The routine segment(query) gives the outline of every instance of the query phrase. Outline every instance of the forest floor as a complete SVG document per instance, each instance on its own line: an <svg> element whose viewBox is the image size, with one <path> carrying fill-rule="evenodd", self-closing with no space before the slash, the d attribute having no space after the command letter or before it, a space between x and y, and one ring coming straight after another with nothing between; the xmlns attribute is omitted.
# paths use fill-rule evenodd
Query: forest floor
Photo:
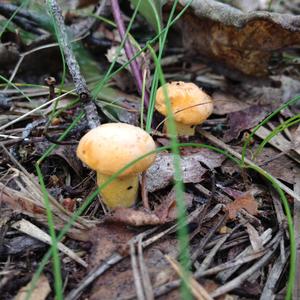
<svg viewBox="0 0 300 300"><path fill-rule="evenodd" d="M3 0L0 7L0 299L88 299L93 300L128 299L300 299L300 100L300 4L296 1L233 1L195 0L141 1L93 0L43 1L33 0L15 1ZM101 193L106 183L97 188L96 173L79 160L75 153L80 139L90 130L102 124L114 122L126 123L145 129L156 143L156 158L153 164L139 176L139 191L136 203L130 207L108 208ZM155 109L156 91L161 86L170 87L172 82L191 82L203 90L213 102L213 111L205 121L195 127L195 134L178 136L175 131L176 110L164 117ZM166 99L173 101L173 94L166 87Z"/></svg>

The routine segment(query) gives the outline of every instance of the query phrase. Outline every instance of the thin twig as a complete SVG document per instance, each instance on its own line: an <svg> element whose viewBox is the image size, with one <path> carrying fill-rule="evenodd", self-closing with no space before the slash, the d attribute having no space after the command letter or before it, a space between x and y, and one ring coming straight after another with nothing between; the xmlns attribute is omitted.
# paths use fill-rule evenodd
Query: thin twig
<svg viewBox="0 0 300 300"><path fill-rule="evenodd" d="M201 278L201 277L213 275L230 268L242 265L243 264L250 262L258 258L259 258L265 254L267 250L264 250L259 252L251 254L246 257L235 259L231 261L221 264L220 265L206 270L202 272L196 272L193 276L197 279ZM181 283L181 280L175 280L170 282L169 282L155 289L154 293L155 297L159 297L168 293L174 289L179 287Z"/></svg>
<svg viewBox="0 0 300 300"><path fill-rule="evenodd" d="M198 257L204 252L204 248L207 243L211 238L216 231L218 229L219 229L226 220L227 219L227 215L225 213L224 215L220 217L218 221L213 227L206 235L201 241L199 245L197 250L192 254L192 261L195 262Z"/></svg>
<svg viewBox="0 0 300 300"><path fill-rule="evenodd" d="M88 122L89 128L94 128L100 125L99 117L97 113L97 109L95 104L92 100L90 92L88 88L85 80L82 76L80 72L80 68L78 63L72 50L71 44L68 39L66 28L64 24L64 20L62 14L62 12L56 0L48 0L50 10L56 22L59 33L57 37L65 55L67 65L74 82L77 94L78 94L83 105L85 110L85 114Z"/></svg>
<svg viewBox="0 0 300 300"><path fill-rule="evenodd" d="M145 300L142 283L140 271L138 265L136 254L135 246L134 243L130 243L129 246L130 246L130 250L131 262L133 274L134 282L136 290L136 295L138 300Z"/></svg>
<svg viewBox="0 0 300 300"><path fill-rule="evenodd" d="M274 293L277 283L280 278L286 264L289 253L287 253L287 254L284 261L281 260L281 257L278 257L271 270L270 271L262 293L260 297L260 300L269 299L275 299L275 297ZM297 300L300 298L294 298L297 295L293 295L293 300L294 299Z"/></svg>
<svg viewBox="0 0 300 300"><path fill-rule="evenodd" d="M242 155L234 150L219 139L214 136L211 134L203 130L199 130L199 133L202 135L214 144L219 147L225 150L226 150L232 155L239 159L242 159ZM300 202L300 195L293 191L288 187L280 181L273 177L274 182L284 191L296 200ZM249 165L249 166L253 166L257 168L259 168L255 163L250 160L246 158L245 159L245 163Z"/></svg>
<svg viewBox="0 0 300 300"><path fill-rule="evenodd" d="M199 268L197 268L197 272L203 272L209 267L213 260L216 254L221 247L232 234L236 230L241 227L240 226L240 225L235 226L230 233L224 235L216 244L205 258L201 264Z"/></svg>
<svg viewBox="0 0 300 300"><path fill-rule="evenodd" d="M228 282L224 285L218 288L213 292L210 294L215 298L224 294L238 287L254 273L261 268L267 264L271 258L278 246L281 238L282 233L278 232L276 236L274 238L272 242L274 243L271 249L267 252L265 256L263 257L257 262L243 273L235 278Z"/></svg>
<svg viewBox="0 0 300 300"><path fill-rule="evenodd" d="M168 261L171 265L172 267L182 279L184 281L191 291L194 297L198 300L213 300L213 299L203 286L199 283L191 276L185 276L187 275L183 270L179 263L173 258L170 256L165 256Z"/></svg>
<svg viewBox="0 0 300 300"><path fill-rule="evenodd" d="M117 253L113 253L108 259L103 262L98 266L91 270L82 281L79 286L70 292L64 300L76 300L81 295L82 291L86 288L97 278L114 265L129 255L123 256ZM179 226L173 225L168 229L163 232L156 235L148 239L141 243L143 248L147 247L151 244L163 237L165 235L173 231ZM158 227L147 230L132 238L128 243L135 243L149 235L153 233ZM194 221L194 219L198 217L200 212L201 212L202 208L198 208L188 216L187 223L188 224Z"/></svg>
<svg viewBox="0 0 300 300"><path fill-rule="evenodd" d="M221 272L217 275L217 277L221 282L225 282L239 269L239 265L228 270ZM260 237L262 241L263 245L265 245L271 238L272 230L270 229L268 229L262 233ZM253 252L253 250L252 246L248 246L247 248L243 250L239 255L238 253L237 259L241 259L248 256L249 254Z"/></svg>
<svg viewBox="0 0 300 300"><path fill-rule="evenodd" d="M138 258L140 267L141 275L144 291L145 296L146 300L154 300L154 297L153 290L148 269L145 263L143 253L142 242L142 238L137 242L138 254Z"/></svg>

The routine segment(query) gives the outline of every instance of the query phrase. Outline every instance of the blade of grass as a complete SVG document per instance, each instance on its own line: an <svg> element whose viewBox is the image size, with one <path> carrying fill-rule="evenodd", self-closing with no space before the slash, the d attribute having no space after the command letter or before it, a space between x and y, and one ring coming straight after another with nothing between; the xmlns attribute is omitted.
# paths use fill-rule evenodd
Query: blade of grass
<svg viewBox="0 0 300 300"><path fill-rule="evenodd" d="M40 166L44 160L58 145L51 145L46 151L40 159L36 162L35 166L41 188L43 194L44 200L45 210L46 208L47 219L50 237L51 237L51 250L53 262L54 283L55 293L56 299L61 300L63 299L63 289L61 271L61 267L58 248L57 246L58 240L56 236L55 229L54 221L48 194ZM83 116L83 112L76 117L72 123L65 132L60 138L62 140L64 138Z"/></svg>
<svg viewBox="0 0 300 300"><path fill-rule="evenodd" d="M256 158L263 150L266 144L275 136L279 133L283 131L287 128L292 126L300 122L300 115L296 115L296 116L290 118L284 122L273 129L270 133L260 144L258 148L255 153L254 152L253 158Z"/></svg>
<svg viewBox="0 0 300 300"><path fill-rule="evenodd" d="M29 0L24 0L26 1L23 1L21 5L17 8L11 16L3 26L0 32L0 40L2 36L2 35L13 19L23 7L27 6L29 2Z"/></svg>
<svg viewBox="0 0 300 300"><path fill-rule="evenodd" d="M173 113L172 111L170 99L168 95L168 92L165 86L165 79L157 56L156 56L155 52L151 46L149 46L150 51L154 60L155 66L156 64L157 75L163 88L163 93L166 100L167 114L168 117L167 122L167 126L170 137L171 150L173 155L174 178L175 184L175 192L177 213L178 235L179 245L180 261L182 268L183 275L188 281L190 276L189 271L191 266L189 248L189 239L188 232L186 224L186 208L184 198L184 187L182 179L182 174L180 162L180 157L176 127ZM192 295L185 280L183 283L181 291L181 295L183 299L192 299Z"/></svg>
<svg viewBox="0 0 300 300"><path fill-rule="evenodd" d="M288 101L278 108L271 114L256 126L246 140L243 146L242 153L242 161L245 162L245 160L247 148L251 141L254 135L259 128L264 125L272 118L282 110L295 103L300 100L300 96L296 96Z"/></svg>

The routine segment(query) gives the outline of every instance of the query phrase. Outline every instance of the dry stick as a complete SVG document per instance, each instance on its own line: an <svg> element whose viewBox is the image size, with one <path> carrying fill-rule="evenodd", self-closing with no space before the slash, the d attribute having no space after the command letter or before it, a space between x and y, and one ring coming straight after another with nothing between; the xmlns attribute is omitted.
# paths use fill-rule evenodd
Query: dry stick
<svg viewBox="0 0 300 300"><path fill-rule="evenodd" d="M121 13L118 0L111 0L112 10L113 15L120 35L121 40L124 40L125 34L126 32L125 27ZM141 68L139 65L137 60L133 60L130 64L131 71L135 78L137 83L138 90L140 95L142 95L143 86L143 82ZM130 40L126 40L124 46L126 55L128 60L130 60L134 57L134 53L133 48L130 42ZM147 91L145 90L144 102L146 107L148 107L149 101L149 96ZM140 0L143 1L145 0Z"/></svg>
<svg viewBox="0 0 300 300"><path fill-rule="evenodd" d="M274 190L275 189L271 189L271 195L276 214L279 227L279 228L283 228L285 231L286 236L288 237L289 235L287 227L287 220L282 207L281 202L278 195ZM285 255L284 243L284 239L282 239L280 243L280 253L282 261L284 261L286 260ZM298 203L297 201L294 203Z"/></svg>
<svg viewBox="0 0 300 300"><path fill-rule="evenodd" d="M274 293L277 283L280 278L286 264L289 254L287 250L287 254L284 261L282 261L281 257L278 257L271 270L268 277L261 295L259 300L270 299L275 299L275 297ZM295 298L296 296L297 295L293 295L293 299L297 300L300 298Z"/></svg>
<svg viewBox="0 0 300 300"><path fill-rule="evenodd" d="M131 262L133 273L134 282L136 290L136 295L138 300L145 300L145 298L142 284L141 275L138 266L138 264L136 256L136 252L134 243L130 242L132 243L129 244L130 248Z"/></svg>
<svg viewBox="0 0 300 300"><path fill-rule="evenodd" d="M87 287L98 277L113 266L127 257L129 255L122 256L118 253L113 253L107 260L103 262L98 266L97 266L90 271L82 281L79 286L70 292L64 300L76 300L80 296L82 291ZM160 233L142 242L142 247L144 248L148 246L161 238L165 235L173 231L177 228L177 225L172 225L171 227ZM138 235L131 239L128 243L136 243L141 239L151 234L160 227L156 227L148 230ZM198 217L202 210L202 206L193 212L188 216L187 223L188 224L194 221L194 219Z"/></svg>
<svg viewBox="0 0 300 300"><path fill-rule="evenodd" d="M221 247L232 234L233 232L239 228L240 228L240 225L235 226L230 233L224 235L216 244L205 258L198 269L197 268L197 272L204 272L210 265L217 252L218 252Z"/></svg>
<svg viewBox="0 0 300 300"><path fill-rule="evenodd" d="M293 294L293 300L300 299L300 203L296 201L294 203L294 226L296 241L296 250L297 248L296 255L296 272L295 281L294 279L295 284ZM300 194L300 175L299 173L296 177L296 183L294 186L294 192Z"/></svg>
<svg viewBox="0 0 300 300"><path fill-rule="evenodd" d="M139 244L137 245L138 251L138 256L141 274L144 291L145 296L146 300L154 300L154 297L153 290L149 274L147 267L144 260L143 253L142 242L142 238L137 242Z"/></svg>
<svg viewBox="0 0 300 300"><path fill-rule="evenodd" d="M223 149L229 151L227 152L241 160L242 159L242 155L234 150L219 139L214 136L211 134L203 130L199 130L199 133L214 144L219 147ZM300 202L300 195L295 192L289 188L281 182L275 178L273 177L274 182L285 192L296 200ZM254 166L258 168L258 166L250 160L246 158L245 158L244 162L250 166Z"/></svg>
<svg viewBox="0 0 300 300"><path fill-rule="evenodd" d="M84 105L85 114L87 119L89 128L94 128L100 125L99 117L97 113L97 109L95 104L92 100L90 92L88 88L85 79L81 76L79 65L75 57L68 39L63 17L62 12L59 6L55 0L48 0L50 4L49 6L52 14L57 24L57 30L59 31L58 38L62 47L70 73L73 79L76 89L77 94L79 95L80 99Z"/></svg>
<svg viewBox="0 0 300 300"><path fill-rule="evenodd" d="M268 250L264 250L256 253L250 254L250 255L221 264L220 265L206 270L207 271L199 272L197 271L193 276L197 279L201 278L201 277L213 275L218 273L222 271L233 267L240 266L243 264L250 262L264 255L267 251ZM174 289L179 287L181 283L181 280L175 280L171 282L169 282L155 289L154 293L155 297L159 297L167 293L168 293Z"/></svg>
<svg viewBox="0 0 300 300"><path fill-rule="evenodd" d="M214 226L201 241L199 247L198 245L198 249L193 253L191 258L194 263L198 256L199 256L204 252L204 248L207 243L211 238L218 228L220 228L224 222L227 218L227 214L223 214L225 215L221 216L217 223Z"/></svg>
<svg viewBox="0 0 300 300"><path fill-rule="evenodd" d="M191 276L187 278L185 276L187 275L183 272L182 268L178 262L173 258L167 255L165 257L171 265L172 267L176 272L182 279L184 281L191 291L194 297L198 300L213 300L213 299L202 285L199 283L192 277Z"/></svg>
<svg viewBox="0 0 300 300"><path fill-rule="evenodd" d="M219 273L217 276L217 277L221 282L225 282L237 271L239 267L238 266ZM269 241L271 238L272 230L270 229L268 229L262 233L261 236L260 235L263 245L264 245L269 242ZM251 245L246 248L239 254L238 254L236 258L239 259L246 257L253 252L253 249Z"/></svg>
<svg viewBox="0 0 300 300"><path fill-rule="evenodd" d="M59 99L64 97L65 96L74 92L74 90L71 90L55 98L50 101L48 101L26 113L15 119L5 124L0 127L0 132L8 127L9 127L14 124L24 119L30 115L31 115L43 108L54 102Z"/></svg>
<svg viewBox="0 0 300 300"><path fill-rule="evenodd" d="M224 285L218 288L213 292L210 294L215 298L224 294L238 287L254 273L267 264L268 262L271 258L278 246L281 238L281 232L278 232L271 243L274 243L270 250L267 252L268 253L246 271L232 280L228 282Z"/></svg>

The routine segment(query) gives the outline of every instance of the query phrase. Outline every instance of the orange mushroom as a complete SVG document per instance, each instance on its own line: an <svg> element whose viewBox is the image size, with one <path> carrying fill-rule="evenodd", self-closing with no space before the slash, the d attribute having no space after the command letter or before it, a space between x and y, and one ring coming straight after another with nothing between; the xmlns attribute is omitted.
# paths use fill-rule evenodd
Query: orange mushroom
<svg viewBox="0 0 300 300"><path fill-rule="evenodd" d="M135 126L123 123L107 123L89 131L80 141L77 150L77 156L87 165L92 169L97 170L97 182L99 186L109 179L110 176L121 169L130 162L151 151L155 150L156 146L151 136L146 132L140 128ZM138 189L138 175L145 170L154 162L156 155L151 154L132 165L127 169L107 186L100 191L104 202L108 208L113 209L117 207L129 207L133 205L136 200Z"/></svg>
<svg viewBox="0 0 300 300"><path fill-rule="evenodd" d="M198 86L193 83L187 83L180 81L176 81L174 82L168 83L161 87L157 90L155 107L162 115L167 116L167 108L163 88L166 88L170 102L172 111L175 121L178 135L192 136L195 132L195 126L204 122L211 114L213 110L213 103L212 98L203 91ZM164 131L166 131L166 126L164 126Z"/></svg>

